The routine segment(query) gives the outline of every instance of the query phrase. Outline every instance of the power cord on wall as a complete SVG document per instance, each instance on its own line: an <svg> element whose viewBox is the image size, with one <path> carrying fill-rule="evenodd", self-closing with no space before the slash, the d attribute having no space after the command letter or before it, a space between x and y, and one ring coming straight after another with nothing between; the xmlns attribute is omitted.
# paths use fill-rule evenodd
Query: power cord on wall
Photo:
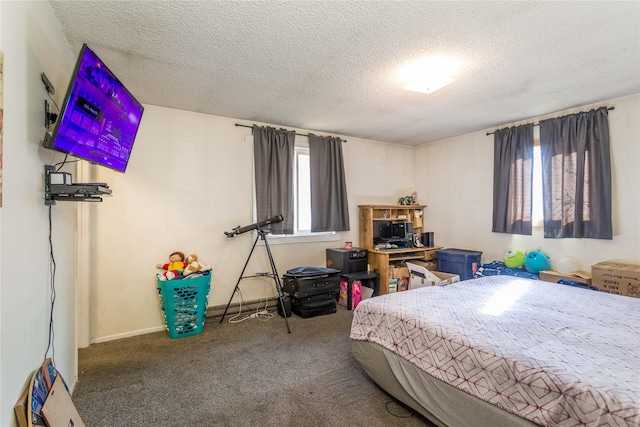
<svg viewBox="0 0 640 427"><path fill-rule="evenodd" d="M45 361L50 349L53 366L55 366L55 357L54 336L53 317L56 295L55 285L56 269L56 265L53 248L52 235L52 206L49 206L49 212L48 216L49 222L49 236L50 262L50 285L51 291L49 328L48 333L48 344L44 356Z"/></svg>

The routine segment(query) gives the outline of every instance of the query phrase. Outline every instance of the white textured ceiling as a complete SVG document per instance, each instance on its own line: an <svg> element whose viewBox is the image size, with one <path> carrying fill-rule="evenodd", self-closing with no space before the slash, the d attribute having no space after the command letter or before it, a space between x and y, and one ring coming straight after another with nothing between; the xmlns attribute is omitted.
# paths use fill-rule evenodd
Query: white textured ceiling
<svg viewBox="0 0 640 427"><path fill-rule="evenodd" d="M142 103L309 130L408 145L416 145L640 92L640 2L516 1L293 1L50 1L74 53L86 42ZM455 56L463 62L455 82L429 95L402 90L397 74L400 67L411 60L435 54Z"/></svg>

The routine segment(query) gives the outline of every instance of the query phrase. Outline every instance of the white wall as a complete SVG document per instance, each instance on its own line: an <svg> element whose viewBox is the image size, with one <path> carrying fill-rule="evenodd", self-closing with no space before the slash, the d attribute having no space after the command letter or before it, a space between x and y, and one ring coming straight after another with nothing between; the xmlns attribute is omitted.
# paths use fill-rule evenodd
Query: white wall
<svg viewBox="0 0 640 427"><path fill-rule="evenodd" d="M513 248L525 250L541 249L554 260L566 256L573 256L580 260L583 269L589 270L592 264L609 259L616 259L640 263L640 174L638 166L640 162L640 95L635 95L534 118L516 124L536 122L542 119L583 111L603 105L616 107L609 114L612 166L613 240L581 239L544 239L542 227L534 228L532 236L523 236L492 233L493 137L482 131L416 147L415 154L416 185L421 202L427 204L425 220L427 229L435 231L435 243L441 246L479 250L483 252L482 261L502 260L506 250Z"/></svg>
<svg viewBox="0 0 640 427"><path fill-rule="evenodd" d="M166 262L170 253L176 250L198 254L202 262L213 266L212 287L209 298L209 306L227 305L254 240L251 232L229 239L224 236L224 231L253 223L252 162L252 143L244 140L251 130L234 124L253 125L249 122L146 105L145 111L127 171L122 174L103 168L95 168L96 180L108 182L114 195L91 208L93 225L92 244L93 268L90 293L90 338L95 342L160 329L162 324L155 282L156 264ZM303 265L325 265L325 248L340 247L347 241L359 241L358 204L379 203L395 203L399 197L412 191L413 172L412 163L413 148L344 137L348 140L343 146L348 188L351 231L340 234L340 241L315 243L270 245L280 277L288 269ZM273 296L273 280L242 280L241 287L245 300L258 299L266 293ZM265 248L257 247L246 274L269 270ZM303 129L292 129L304 134L309 133Z"/></svg>
<svg viewBox="0 0 640 427"><path fill-rule="evenodd" d="M31 374L43 361L47 345L51 294L50 289L48 231L48 208L44 204L43 183L44 165L60 161L62 157L42 148L41 144L44 134L44 101L46 93L39 74L45 71L57 90L55 98L59 104L62 99L75 59L68 47L49 4L45 1L23 2L4 2L0 3L1 42L0 48L4 53L4 74L3 199L0 220L0 331L2 351L0 355L0 426L15 425L13 407ZM52 210L54 248L57 268L54 318L55 338L55 363L70 387L74 386L77 375L77 352L75 342L75 291L74 286L75 264L75 204L57 204Z"/></svg>

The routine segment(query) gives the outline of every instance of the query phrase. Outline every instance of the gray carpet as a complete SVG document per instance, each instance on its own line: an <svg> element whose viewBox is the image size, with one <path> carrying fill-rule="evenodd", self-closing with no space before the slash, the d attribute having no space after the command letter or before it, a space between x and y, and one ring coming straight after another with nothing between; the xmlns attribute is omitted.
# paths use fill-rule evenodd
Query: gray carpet
<svg viewBox="0 0 640 427"><path fill-rule="evenodd" d="M208 318L201 335L171 340L165 331L94 345L79 351L79 380L73 396L73 400L85 424L92 427L139 426L352 426L433 426L419 414L398 402L372 382L352 357L349 336L352 312L339 305L337 313L303 320L295 315L289 318L292 333L288 334L282 317L277 315L266 322L252 319L239 323L218 323L219 319Z"/></svg>

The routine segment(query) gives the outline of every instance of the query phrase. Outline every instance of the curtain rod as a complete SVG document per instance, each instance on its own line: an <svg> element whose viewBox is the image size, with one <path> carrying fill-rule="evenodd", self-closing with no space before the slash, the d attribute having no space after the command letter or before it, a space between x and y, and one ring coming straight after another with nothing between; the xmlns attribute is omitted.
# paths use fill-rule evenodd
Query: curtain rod
<svg viewBox="0 0 640 427"><path fill-rule="evenodd" d="M490 132L486 133L487 137L489 135L495 134L495 130L494 132ZM608 107L607 110L614 110L614 107ZM533 126L539 126L539 123L535 123L537 124L533 124Z"/></svg>
<svg viewBox="0 0 640 427"><path fill-rule="evenodd" d="M235 126L238 127L244 127L253 129L253 126L244 125L242 124L237 124L236 122ZM294 131L295 135L300 136L309 137L309 134L300 134ZM347 141L341 138L338 138L343 142L347 142Z"/></svg>

